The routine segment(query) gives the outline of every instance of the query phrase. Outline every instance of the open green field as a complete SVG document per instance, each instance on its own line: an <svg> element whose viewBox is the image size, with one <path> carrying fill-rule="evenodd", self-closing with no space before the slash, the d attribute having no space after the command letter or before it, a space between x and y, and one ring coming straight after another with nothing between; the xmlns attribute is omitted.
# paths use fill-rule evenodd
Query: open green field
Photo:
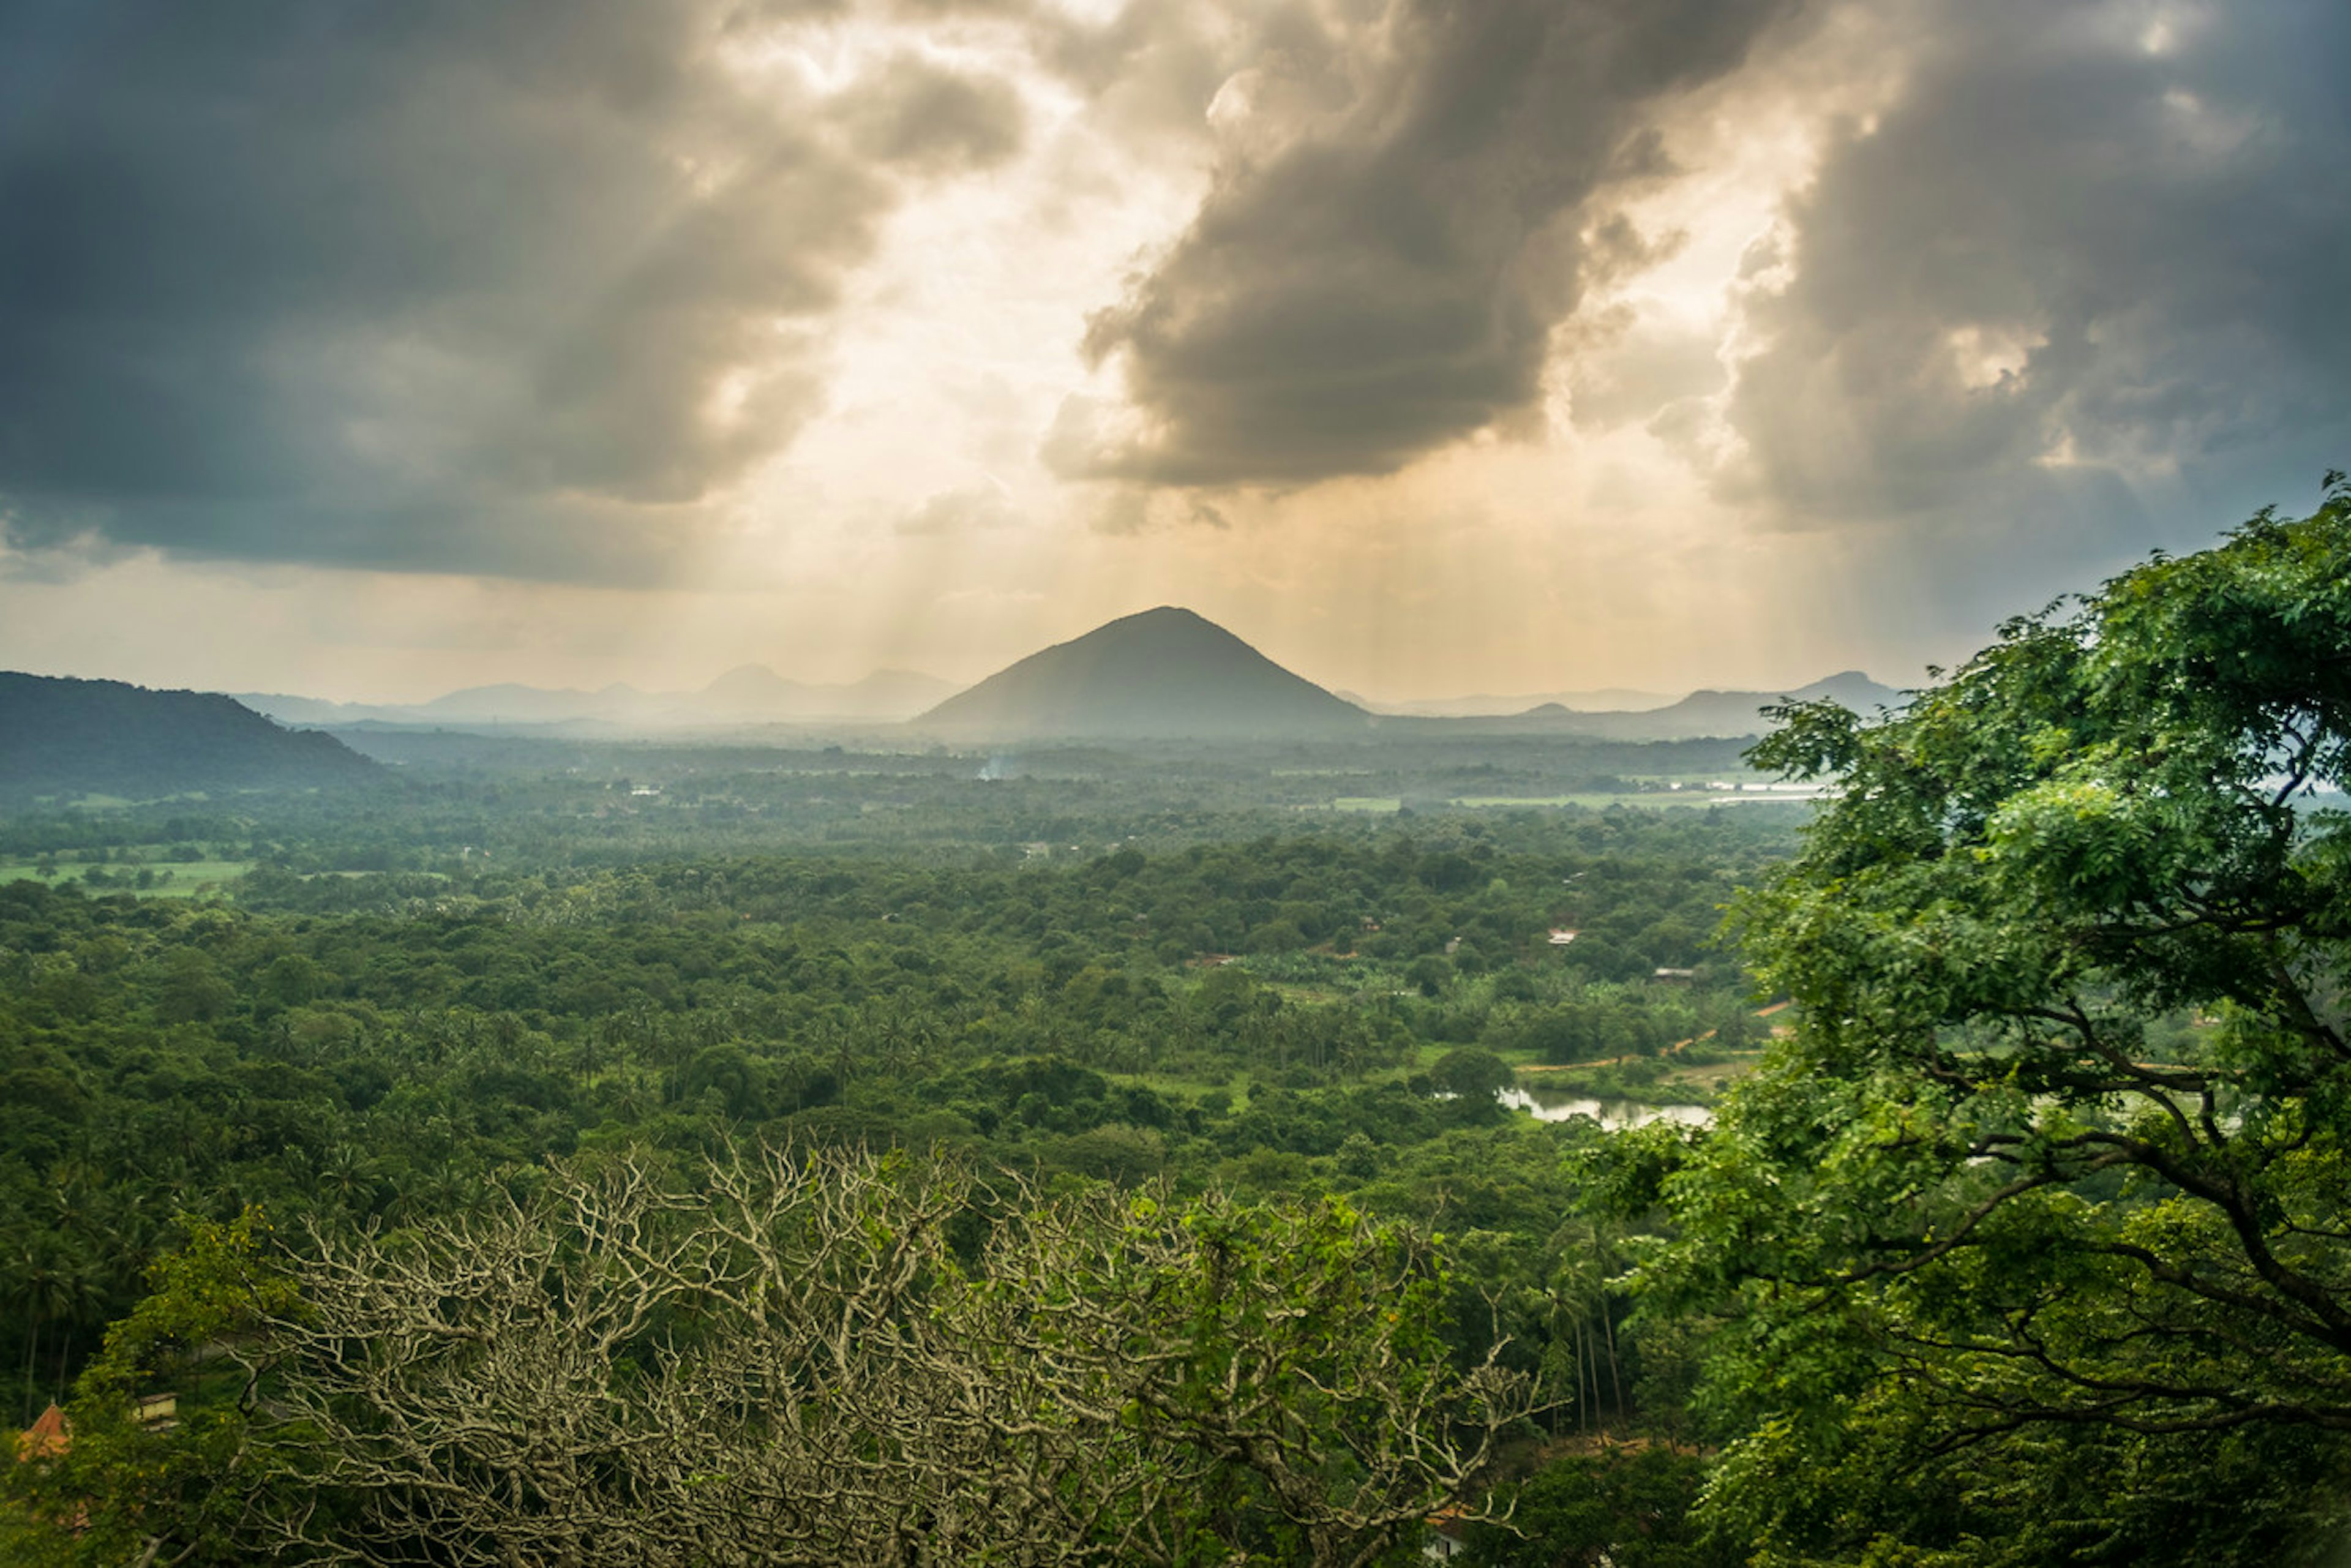
<svg viewBox="0 0 2351 1568"><path fill-rule="evenodd" d="M1474 796L1454 798L1451 805L1471 810L1578 807L1602 810L1614 805L1649 808L1708 807L1746 803L1805 803L1816 798L1813 794L1792 791L1728 790L1687 788L1676 790L1646 790L1635 792L1575 792L1537 797Z"/></svg>
<svg viewBox="0 0 2351 1568"><path fill-rule="evenodd" d="M1538 797L1509 796L1480 796L1455 798L1449 804L1469 810L1493 810L1578 807L1602 810L1613 805L1667 807L1712 803L1723 797L1677 793L1625 792L1574 792Z"/></svg>
<svg viewBox="0 0 2351 1568"><path fill-rule="evenodd" d="M92 894L131 893L141 897L191 897L216 891L253 868L249 861L204 861L134 864L88 862L61 858L56 862L53 873L44 877L38 862L0 859L0 883L32 880L56 886L75 883ZM85 876L93 868L108 880L92 884ZM151 884L143 887L136 884L141 872L152 873Z"/></svg>

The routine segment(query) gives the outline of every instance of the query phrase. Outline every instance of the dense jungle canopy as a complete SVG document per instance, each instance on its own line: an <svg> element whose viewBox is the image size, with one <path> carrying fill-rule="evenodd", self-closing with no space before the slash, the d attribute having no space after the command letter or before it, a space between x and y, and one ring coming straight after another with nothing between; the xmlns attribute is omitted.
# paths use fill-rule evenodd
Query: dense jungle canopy
<svg viewBox="0 0 2351 1568"><path fill-rule="evenodd" d="M1550 809L1314 820L1235 805L1193 821L1090 806L1078 853L885 823L872 842L749 844L740 809L628 841L517 773L406 785L349 823L308 801L270 822L203 805L45 810L0 824L0 852L84 859L105 877L0 883L0 1362L23 1425L56 1397L70 1427L6 1466L0 1552L25 1563L1412 1563L1441 1537L1474 1563L1646 1567L2328 1563L2351 1512L2351 1070L2344 978L2351 926L2351 488L2337 476L2311 517L2257 517L2207 552L2151 561L2031 617L1889 716L1802 705L1753 754L1760 767L1830 787L1822 808ZM1536 1120L1493 1093L1543 1087L1709 1108L1712 1121ZM248 861L229 897L140 897L123 871ZM337 867L343 840L409 863Z"/></svg>

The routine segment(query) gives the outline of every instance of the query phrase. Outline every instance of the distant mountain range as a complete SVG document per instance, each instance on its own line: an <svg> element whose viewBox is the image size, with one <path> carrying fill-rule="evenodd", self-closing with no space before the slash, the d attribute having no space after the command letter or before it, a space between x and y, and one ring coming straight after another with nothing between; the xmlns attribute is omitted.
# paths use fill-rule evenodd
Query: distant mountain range
<svg viewBox="0 0 2351 1568"><path fill-rule="evenodd" d="M799 683L757 664L736 667L697 691L653 692L622 684L590 692L507 684L475 686L413 706L341 703L281 694L243 694L236 700L285 724L337 727L392 727L525 732L573 737L748 729L762 726L908 726L915 734L961 741L1099 737L1221 739L1461 734L1578 737L1631 742L1755 736L1768 727L1759 710L1781 700L1831 697L1864 714L1900 705L1902 694L1852 671L1788 691L1699 691L1679 698L1621 688L1562 692L1541 697L1468 696L1378 706L1327 690L1274 663L1238 637L1186 609L1165 606L1111 622L1078 638L1032 653L964 691L930 675L886 670L842 685Z"/></svg>
<svg viewBox="0 0 2351 1568"><path fill-rule="evenodd" d="M1901 706L1904 695L1858 672L1844 672L1784 693L1701 690L1664 706L1639 712L1584 712L1551 702L1507 717L1461 721L1489 731L1569 734L1616 740L1667 740L1760 735L1770 727L1760 709L1785 701L1834 700L1864 716Z"/></svg>
<svg viewBox="0 0 2351 1568"><path fill-rule="evenodd" d="M1084 635L1031 654L921 715L914 723L919 731L999 739L1037 737L1116 737L1186 738L1258 738L1368 733L1373 719L1365 711L1275 664L1237 636L1184 608L1161 607L1109 622Z"/></svg>
<svg viewBox="0 0 2351 1568"><path fill-rule="evenodd" d="M807 684L785 678L761 664L745 664L723 674L697 692L650 692L622 683L597 690L551 689L508 684L466 688L418 705L344 704L285 694L237 694L237 700L282 722L333 726L376 724L458 727L516 726L635 730L815 723L890 723L911 717L956 689L953 683L906 671L882 671L847 685Z"/></svg>
<svg viewBox="0 0 2351 1568"><path fill-rule="evenodd" d="M1040 737L1328 737L1373 732L1555 735L1631 741L1758 736L1769 727L1760 710L1782 700L1834 698L1865 714L1900 704L1901 694L1853 671L1786 692L1702 691L1643 710L1581 711L1552 700L1513 713L1474 712L1479 697L1422 706L1455 708L1456 715L1374 714L1274 664L1233 634L1186 609L1164 607L1108 623L1073 641L1032 654L919 716L913 726L925 732L998 739ZM1644 693L1572 694L1605 699L1639 698Z"/></svg>
<svg viewBox="0 0 2351 1568"><path fill-rule="evenodd" d="M225 695L159 691L116 682L0 673L0 798L99 794L146 800L196 792L366 786L382 779L381 768L324 733L289 731Z"/></svg>
<svg viewBox="0 0 2351 1568"><path fill-rule="evenodd" d="M1667 706L1677 700L1674 695L1615 687L1510 695L1481 694L1456 697L1380 702L1341 688L1335 694L1377 716L1455 718L1512 716L1537 707L1554 705L1581 712L1644 712Z"/></svg>

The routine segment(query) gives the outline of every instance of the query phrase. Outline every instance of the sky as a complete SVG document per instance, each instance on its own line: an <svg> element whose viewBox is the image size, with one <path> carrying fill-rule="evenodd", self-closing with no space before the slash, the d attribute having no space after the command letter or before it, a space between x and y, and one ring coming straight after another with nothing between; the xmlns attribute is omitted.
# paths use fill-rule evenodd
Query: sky
<svg viewBox="0 0 2351 1568"><path fill-rule="evenodd" d="M1315 681L1383 700L1589 688L1785 687L1850 667L1906 686L1988 642L1995 626L2160 549L2196 549L2264 505L2306 514L2326 469L2351 465L2351 8L2335 0L16 0L0 10L0 667L183 686L402 702L487 681L689 689L746 662L820 682L894 666L966 681L1122 613L1186 604Z"/></svg>

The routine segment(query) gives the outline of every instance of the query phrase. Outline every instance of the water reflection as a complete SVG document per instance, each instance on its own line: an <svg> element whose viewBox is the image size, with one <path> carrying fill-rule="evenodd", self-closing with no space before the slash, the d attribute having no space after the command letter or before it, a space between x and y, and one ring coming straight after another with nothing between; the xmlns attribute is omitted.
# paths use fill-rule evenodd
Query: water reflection
<svg viewBox="0 0 2351 1568"><path fill-rule="evenodd" d="M1516 1087L1498 1091L1498 1101L1510 1108L1527 1111L1543 1122L1562 1122L1576 1116L1589 1117L1611 1132L1662 1121L1668 1121L1689 1126L1710 1125L1713 1113L1706 1107L1684 1104L1650 1104L1629 1100L1607 1100L1532 1093Z"/></svg>

